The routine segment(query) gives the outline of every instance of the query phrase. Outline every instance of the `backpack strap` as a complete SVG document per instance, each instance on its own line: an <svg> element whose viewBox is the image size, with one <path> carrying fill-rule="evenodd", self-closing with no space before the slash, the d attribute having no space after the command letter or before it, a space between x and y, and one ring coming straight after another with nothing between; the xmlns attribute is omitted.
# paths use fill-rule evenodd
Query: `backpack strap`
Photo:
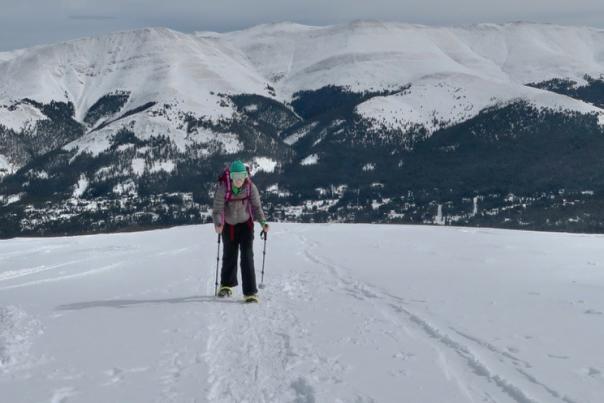
<svg viewBox="0 0 604 403"><path fill-rule="evenodd" d="M226 167L222 174L218 177L218 183L224 183L226 189L225 194L225 203L229 201L231 199L232 195L232 191L230 177L230 172L228 168L229 167ZM225 224L226 226L224 208L221 214L221 221L224 226Z"/></svg>
<svg viewBox="0 0 604 403"><path fill-rule="evenodd" d="M253 214L251 199L252 187L252 183L248 176L247 181L247 195L246 197L248 201L247 208L249 216L248 223L249 229L253 232L254 221Z"/></svg>
<svg viewBox="0 0 604 403"><path fill-rule="evenodd" d="M232 197L232 188L229 169L226 169L223 176L224 177L224 181L226 186L225 199L226 202L230 201Z"/></svg>

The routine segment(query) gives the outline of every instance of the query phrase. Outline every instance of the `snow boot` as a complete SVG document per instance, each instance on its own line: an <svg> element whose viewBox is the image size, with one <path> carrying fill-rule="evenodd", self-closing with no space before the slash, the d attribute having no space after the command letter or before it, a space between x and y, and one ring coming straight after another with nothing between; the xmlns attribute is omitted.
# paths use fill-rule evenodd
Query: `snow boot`
<svg viewBox="0 0 604 403"><path fill-rule="evenodd" d="M225 286L221 286L218 292L217 296L221 298L225 297L229 297L232 296L232 288L230 287Z"/></svg>
<svg viewBox="0 0 604 403"><path fill-rule="evenodd" d="M258 299L257 295L253 294L255 295L250 295L244 296L244 302L247 303L259 303L259 299Z"/></svg>

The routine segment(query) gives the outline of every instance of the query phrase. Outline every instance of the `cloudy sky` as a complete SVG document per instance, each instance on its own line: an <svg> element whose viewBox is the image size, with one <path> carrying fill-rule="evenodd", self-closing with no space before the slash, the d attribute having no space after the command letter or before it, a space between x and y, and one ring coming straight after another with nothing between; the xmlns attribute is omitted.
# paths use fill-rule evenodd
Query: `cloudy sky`
<svg viewBox="0 0 604 403"><path fill-rule="evenodd" d="M498 22L521 21L544 22L568 25L584 25L604 28L604 1L600 0L369 0L101 0L0 0L0 51L100 34L113 31L152 26L165 26L183 32L209 30L221 32L241 29L263 23L282 21L291 21L311 25L338 24L360 19L409 22L431 25L454 25L484 22Z"/></svg>

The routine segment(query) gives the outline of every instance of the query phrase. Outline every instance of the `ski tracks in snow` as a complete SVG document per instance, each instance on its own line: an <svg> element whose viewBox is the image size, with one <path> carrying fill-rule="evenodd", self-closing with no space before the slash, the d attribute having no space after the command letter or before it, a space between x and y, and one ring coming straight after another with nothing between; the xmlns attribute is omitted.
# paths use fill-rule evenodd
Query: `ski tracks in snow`
<svg viewBox="0 0 604 403"><path fill-rule="evenodd" d="M185 291L197 294L199 281L197 270L175 281L161 284L161 292L150 287L144 300L126 299L89 304L102 307L139 306L152 303L163 334L150 341L154 353L136 365L105 366L101 386L109 388L125 384L133 378L150 378L158 387L149 401L168 402L288 402L303 403L326 402L373 402L392 401L393 390L400 391L400 397L431 395L429 390L406 390L410 387L441 388L432 392L431 396L447 396L447 402L580 403L553 385L535 376L531 363L521 358L517 351L501 349L442 317L436 316L429 311L429 302L405 299L355 278L352 271L332 261L338 257L321 251L326 245L311 240L303 230L287 231L288 242L297 237L300 243L289 243L290 250L267 254L267 289L260 290L260 304L242 304L239 286L233 299L214 299L214 270L204 276L204 296L173 297ZM88 276L123 267L122 259L135 268L129 250L111 246L111 255L92 267L78 268L79 262L74 260L22 267L0 275L0 289L23 287ZM19 365L30 368L43 358L31 357L31 345L43 327L36 319L17 308L0 306L0 372L14 373ZM70 402L78 391L74 385L53 390L52 402ZM184 254L188 249L178 245L173 249L157 253L153 256ZM216 267L214 253L206 255L203 266ZM283 233L273 233L272 244L277 245Z"/></svg>
<svg viewBox="0 0 604 403"><path fill-rule="evenodd" d="M174 326L163 330L166 342L161 350L159 364L156 369L160 371L158 375L161 386L161 394L154 401L161 403L171 402L176 403L184 402L195 403L200 403L213 400L208 398L209 384L211 380L211 367L208 368L207 351L207 343L213 336L213 317L219 308L217 302L211 294L213 290L213 283L210 287L209 277L205 285L206 296L181 299L184 309L178 310L173 321ZM199 284L200 280L194 272L183 281L189 287L193 284ZM177 288L183 286L176 284Z"/></svg>
<svg viewBox="0 0 604 403"><path fill-rule="evenodd" d="M263 301L263 306L235 306L231 308L243 310L243 314L229 315L228 310L222 311L223 319L210 327L211 336L207 344L207 354L206 358L210 371L208 400L214 402L276 402L280 401L315 402L315 391L308 379L308 368L305 364L306 360L318 361L311 350L289 335L295 332L300 336L305 332L292 315L276 314L268 301ZM262 312L247 312L254 309Z"/></svg>
<svg viewBox="0 0 604 403"><path fill-rule="evenodd" d="M30 351L34 339L43 333L42 326L38 320L32 317L22 310L14 306L0 306L0 374L7 374L16 372L19 368L28 368L35 364L40 358L35 359L31 356Z"/></svg>
<svg viewBox="0 0 604 403"><path fill-rule="evenodd" d="M480 339L448 325L443 326L435 324L434 319L427 319L425 314L419 314L417 307L411 308L414 304L378 288L352 278L346 269L318 256L315 249L320 245L314 241L310 241L302 234L297 234L304 246L304 255L307 260L327 269L337 285L329 291L347 294L351 298L361 300L375 309L375 317L364 318L368 322L375 321L376 316L388 320L390 327L380 323L379 331L390 336L403 346L405 335L419 335L433 346L437 354L437 361L448 379L454 378L461 395L466 398L462 401L477 401L496 402L507 401L519 403L548 403L552 402L577 403L579 402L530 374L531 364ZM405 368L398 370L398 375L405 376ZM456 374L456 368L464 368L463 374ZM370 339L379 340L379 335L373 334ZM377 328L368 330L374 333L378 332Z"/></svg>
<svg viewBox="0 0 604 403"><path fill-rule="evenodd" d="M337 383L338 365L335 361L317 354L309 340L309 328L295 313L298 305L307 303L312 295L308 282L298 281L300 277L291 273L279 273L275 267L271 272L271 279L268 292L260 292L261 304L245 304L240 301L241 296L237 295L238 289L232 298L221 300L220 308L213 313L205 357L210 373L207 400L214 402L283 402L312 403L320 401L317 397L317 382ZM213 284L208 284L207 290L213 289Z"/></svg>

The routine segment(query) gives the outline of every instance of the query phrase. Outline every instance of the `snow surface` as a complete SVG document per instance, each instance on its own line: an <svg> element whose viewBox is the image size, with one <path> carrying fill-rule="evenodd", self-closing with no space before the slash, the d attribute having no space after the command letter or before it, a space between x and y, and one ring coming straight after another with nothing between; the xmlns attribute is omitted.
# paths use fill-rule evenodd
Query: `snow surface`
<svg viewBox="0 0 604 403"><path fill-rule="evenodd" d="M362 168L363 171L371 171L375 170L375 163L366 163Z"/></svg>
<svg viewBox="0 0 604 403"><path fill-rule="evenodd" d="M284 143L291 145L295 144L298 141L309 133L313 128L317 126L318 122L312 122L312 123L297 130L295 132L284 139Z"/></svg>
<svg viewBox="0 0 604 403"><path fill-rule="evenodd" d="M219 300L214 297L217 240L211 224L138 233L0 241L0 388L3 402L98 402L121 401L162 402L487 402L600 403L604 394L604 236L465 228L421 226L274 223L267 244L264 284L259 305L242 305L240 287L232 299ZM257 279L261 277L262 241L255 239Z"/></svg>
<svg viewBox="0 0 604 403"><path fill-rule="evenodd" d="M316 154L312 154L306 157L300 161L300 165L306 166L307 165L313 165L317 164L319 160L319 156L315 153Z"/></svg>
<svg viewBox="0 0 604 403"><path fill-rule="evenodd" d="M33 178L40 179L48 179L49 177L48 173L44 170L29 170L26 175L27 175L28 178L33 179Z"/></svg>
<svg viewBox="0 0 604 403"><path fill-rule="evenodd" d="M10 162L6 157L1 154L0 155L0 178L5 175L9 173L13 173L15 170L14 166Z"/></svg>
<svg viewBox="0 0 604 403"><path fill-rule="evenodd" d="M267 157L254 157L252 164L252 172L258 172L262 171L270 173L274 172L277 165L277 161Z"/></svg>
<svg viewBox="0 0 604 403"><path fill-rule="evenodd" d="M278 183L266 187L266 192L278 195L280 197L286 197L291 196L291 192L288 191L280 188Z"/></svg>
<svg viewBox="0 0 604 403"><path fill-rule="evenodd" d="M3 199L5 206L15 203L19 202L24 195L24 193L20 193L16 194L13 194L5 196L4 197Z"/></svg>
<svg viewBox="0 0 604 403"><path fill-rule="evenodd" d="M74 198L79 198L84 194L87 189L89 185L89 181L87 177L83 174L82 174L79 179L77 183L75 184L72 196Z"/></svg>
<svg viewBox="0 0 604 403"><path fill-rule="evenodd" d="M33 130L37 121L46 119L45 115L32 105L26 104L19 104L10 110L7 106L0 104L0 124L11 130L18 132L22 130Z"/></svg>
<svg viewBox="0 0 604 403"><path fill-rule="evenodd" d="M187 151L187 146L195 144L209 147L218 146L227 154L232 154L241 151L243 147L238 135L233 133L218 133L206 128L198 128L187 134L186 130L179 125L177 120L168 116L154 115L160 107L156 106L151 108L147 113L138 114L125 121L120 121L90 132L64 146L68 150L78 150L77 154L88 153L95 156L109 149L116 131L126 129L134 132L137 137L142 140L148 140L154 137L167 136L181 152ZM209 155L210 151L202 149Z"/></svg>
<svg viewBox="0 0 604 403"><path fill-rule="evenodd" d="M130 195L137 195L137 186L135 182L131 179L130 179L118 184L114 186L112 190L114 194L119 195L129 194Z"/></svg>
<svg viewBox="0 0 604 403"><path fill-rule="evenodd" d="M176 164L171 160L168 160L164 161L155 161L149 170L151 173L162 171L169 173L173 172L176 168Z"/></svg>
<svg viewBox="0 0 604 403"><path fill-rule="evenodd" d="M144 174L145 168L145 160L142 158L133 158L131 163L132 169L133 174L137 176L141 176Z"/></svg>

